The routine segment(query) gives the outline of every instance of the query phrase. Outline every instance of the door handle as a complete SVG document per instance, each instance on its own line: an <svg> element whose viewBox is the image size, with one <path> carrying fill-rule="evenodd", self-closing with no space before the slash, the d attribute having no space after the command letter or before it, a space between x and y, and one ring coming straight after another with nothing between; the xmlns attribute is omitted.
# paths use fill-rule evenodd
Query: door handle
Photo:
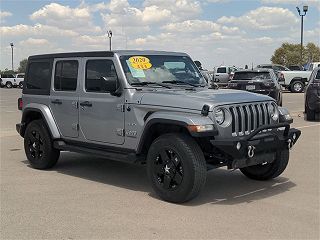
<svg viewBox="0 0 320 240"><path fill-rule="evenodd" d="M62 103L62 101L58 99L54 99L56 100L52 100L51 103L61 105Z"/></svg>
<svg viewBox="0 0 320 240"><path fill-rule="evenodd" d="M81 106L92 107L92 103L88 101L83 101L85 102L81 102L80 105Z"/></svg>

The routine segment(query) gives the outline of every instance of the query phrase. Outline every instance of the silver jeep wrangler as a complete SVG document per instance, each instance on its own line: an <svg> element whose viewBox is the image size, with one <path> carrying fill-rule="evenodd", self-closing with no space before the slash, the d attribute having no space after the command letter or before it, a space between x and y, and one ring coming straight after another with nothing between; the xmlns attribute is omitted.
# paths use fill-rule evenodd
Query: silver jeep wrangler
<svg viewBox="0 0 320 240"><path fill-rule="evenodd" d="M207 88L207 83L189 56L183 53L152 51L115 51L113 52L84 52L38 55L29 57L22 97L18 101L18 106L22 111L21 123L16 125L16 129L24 139L25 153L32 167L39 169L51 168L56 164L61 151L71 151L98 155L110 159L134 163L146 163L148 176L155 192L164 200L179 203L187 201L195 197L205 184L207 170L225 166L229 169L238 169L249 178L259 180L267 180L279 176L286 168L289 158L289 149L297 142L301 131L289 127L293 120L285 108L278 107L273 99L267 96L236 90L220 90Z"/></svg>

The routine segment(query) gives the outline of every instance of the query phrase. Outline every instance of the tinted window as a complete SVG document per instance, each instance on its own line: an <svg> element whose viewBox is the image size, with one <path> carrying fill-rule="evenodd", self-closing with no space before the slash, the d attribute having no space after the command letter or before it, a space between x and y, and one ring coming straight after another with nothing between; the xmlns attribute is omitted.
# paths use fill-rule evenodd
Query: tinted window
<svg viewBox="0 0 320 240"><path fill-rule="evenodd" d="M226 73L226 69L224 66L223 68L219 68L217 69L217 73Z"/></svg>
<svg viewBox="0 0 320 240"><path fill-rule="evenodd" d="M315 79L320 80L320 70L318 70L316 75Z"/></svg>
<svg viewBox="0 0 320 240"><path fill-rule="evenodd" d="M27 81L26 86L27 89L47 90L49 86L51 78L51 63L49 62L33 62L29 64Z"/></svg>
<svg viewBox="0 0 320 240"><path fill-rule="evenodd" d="M271 68L273 67L269 65L265 65L260 68L272 69Z"/></svg>
<svg viewBox="0 0 320 240"><path fill-rule="evenodd" d="M17 78L24 78L24 75L19 74L18 73Z"/></svg>
<svg viewBox="0 0 320 240"><path fill-rule="evenodd" d="M60 61L56 62L55 74L54 81L54 89L58 91L75 91L77 86L78 65L78 61L70 60L66 60L68 61Z"/></svg>
<svg viewBox="0 0 320 240"><path fill-rule="evenodd" d="M263 79L261 80L267 79L271 79L269 72L236 72L233 77L233 80L254 80Z"/></svg>
<svg viewBox="0 0 320 240"><path fill-rule="evenodd" d="M107 87L109 83L114 82L117 78L117 76L115 68L113 62L110 60L88 60L86 66L86 74L85 85L86 91L91 92L106 92Z"/></svg>

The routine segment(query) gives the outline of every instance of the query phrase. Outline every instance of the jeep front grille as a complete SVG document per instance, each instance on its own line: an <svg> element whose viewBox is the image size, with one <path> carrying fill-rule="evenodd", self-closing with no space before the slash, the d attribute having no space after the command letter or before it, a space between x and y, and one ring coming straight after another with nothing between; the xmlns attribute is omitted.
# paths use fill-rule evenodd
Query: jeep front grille
<svg viewBox="0 0 320 240"><path fill-rule="evenodd" d="M268 111L268 103L265 102L263 103L248 104L242 105L230 106L229 109L231 113L232 119L232 136L240 136L247 135L262 125L268 125L272 123L272 120Z"/></svg>

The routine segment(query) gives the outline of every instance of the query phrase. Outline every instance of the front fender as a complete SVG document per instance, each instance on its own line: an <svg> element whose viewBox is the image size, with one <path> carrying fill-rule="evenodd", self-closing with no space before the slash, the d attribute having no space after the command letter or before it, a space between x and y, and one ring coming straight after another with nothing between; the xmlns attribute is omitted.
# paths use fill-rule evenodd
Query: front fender
<svg viewBox="0 0 320 240"><path fill-rule="evenodd" d="M43 104L35 103L30 103L25 106L24 105L21 123L24 123L26 120L28 113L35 111L41 113L43 119L47 125L53 139L57 139L61 137L59 131L49 107Z"/></svg>
<svg viewBox="0 0 320 240"><path fill-rule="evenodd" d="M141 153L142 150L145 142L149 134L150 128L156 124L163 124L174 125L184 127L188 130L187 126L190 125L210 125L214 124L212 120L207 116L203 116L199 114L178 113L176 112L157 112L152 114L147 118L145 122L144 127L137 149L136 153ZM212 136L217 135L217 130L212 131L203 133L203 136ZM202 136L197 133L192 133L190 132L191 135L195 137L200 137Z"/></svg>

